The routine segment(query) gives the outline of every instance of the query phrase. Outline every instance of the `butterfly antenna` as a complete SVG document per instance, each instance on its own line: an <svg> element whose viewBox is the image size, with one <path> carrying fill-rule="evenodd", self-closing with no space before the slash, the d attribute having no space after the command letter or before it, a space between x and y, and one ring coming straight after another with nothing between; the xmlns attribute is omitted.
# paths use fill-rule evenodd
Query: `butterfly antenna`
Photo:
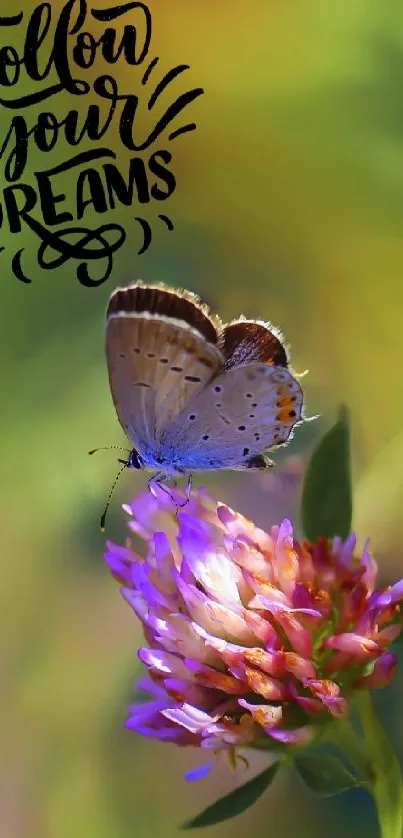
<svg viewBox="0 0 403 838"><path fill-rule="evenodd" d="M105 508L100 520L100 527L102 532L106 531L105 530L105 522L108 509L109 508L112 496L118 481L122 473L128 466L127 461L119 461L124 463L118 473L112 485L108 498Z"/></svg>
<svg viewBox="0 0 403 838"><path fill-rule="evenodd" d="M130 450L126 448L119 445L111 445L103 447L102 447L90 450L87 454L92 455L100 451L103 451L112 449L124 451L130 454Z"/></svg>

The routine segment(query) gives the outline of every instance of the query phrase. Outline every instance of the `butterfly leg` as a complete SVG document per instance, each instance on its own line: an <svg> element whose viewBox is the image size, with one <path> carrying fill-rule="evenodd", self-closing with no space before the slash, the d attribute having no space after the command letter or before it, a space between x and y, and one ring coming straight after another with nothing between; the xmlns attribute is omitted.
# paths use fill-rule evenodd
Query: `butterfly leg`
<svg viewBox="0 0 403 838"><path fill-rule="evenodd" d="M148 481L148 488L151 493L154 494L153 490L153 486L157 485L158 487L168 495L171 501L176 506L176 514L183 508L186 506L190 499L192 487L192 475L189 475L186 490L186 496L183 502L180 502L178 498L174 496L174 494L168 486L164 486L163 484L170 476L161 471L151 476ZM176 486L175 482L174 486Z"/></svg>
<svg viewBox="0 0 403 838"><path fill-rule="evenodd" d="M191 495L192 487L192 474L189 474L186 489L186 496L183 503L178 503L178 501L175 501L175 502L177 506L177 510L182 509L189 503Z"/></svg>
<svg viewBox="0 0 403 838"><path fill-rule="evenodd" d="M155 495L154 486L158 486L169 498L171 502L175 505L176 513L182 505L178 503L169 487L164 485L164 483L170 476L161 471L151 476L148 482L148 487L150 492Z"/></svg>
<svg viewBox="0 0 403 838"><path fill-rule="evenodd" d="M161 471L154 474L148 479L147 484L149 491L154 494L153 490L153 486L156 485L164 491L165 493L170 494L169 489L163 485L163 481L167 479L168 475Z"/></svg>

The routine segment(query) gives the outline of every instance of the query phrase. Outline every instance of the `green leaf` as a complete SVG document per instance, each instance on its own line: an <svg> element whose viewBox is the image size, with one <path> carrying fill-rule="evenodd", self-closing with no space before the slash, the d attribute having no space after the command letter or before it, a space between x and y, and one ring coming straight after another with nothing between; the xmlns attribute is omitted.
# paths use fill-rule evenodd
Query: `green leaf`
<svg viewBox="0 0 403 838"><path fill-rule="evenodd" d="M303 490L301 515L304 534L312 543L319 537L331 538L336 535L346 538L350 532L352 517L352 497L350 463L350 440L348 411L345 407L341 407L338 421L322 438L312 456L305 475Z"/></svg>
<svg viewBox="0 0 403 838"><path fill-rule="evenodd" d="M356 779L338 758L333 756L319 756L307 754L302 754L295 757L294 762L300 777L306 786L315 794L323 797L336 795L348 789L361 785Z"/></svg>
<svg viewBox="0 0 403 838"><path fill-rule="evenodd" d="M189 829L210 826L222 821L235 817L245 811L256 802L269 786L272 782L278 770L279 763L275 763L248 782L215 802L194 818L182 825L181 829Z"/></svg>
<svg viewBox="0 0 403 838"><path fill-rule="evenodd" d="M371 764L371 779L372 791L376 805L381 835L385 838L401 838L403 825L403 787L402 774L398 758L381 723L375 710L370 692L364 691L357 691L356 700L359 710L362 729L364 736L365 747Z"/></svg>

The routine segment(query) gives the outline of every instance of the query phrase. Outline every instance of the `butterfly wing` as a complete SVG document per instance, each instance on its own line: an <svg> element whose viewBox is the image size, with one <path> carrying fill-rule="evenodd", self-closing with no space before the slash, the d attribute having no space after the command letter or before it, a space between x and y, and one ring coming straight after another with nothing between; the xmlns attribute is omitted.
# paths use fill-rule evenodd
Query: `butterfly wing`
<svg viewBox="0 0 403 838"><path fill-rule="evenodd" d="M214 325L205 312L189 294L184 297L165 288L137 285L126 289L119 289L112 295L108 309L106 339L106 353L111 392L119 420L134 446L142 453L153 449L162 429L183 410L187 402L200 392L216 374L222 363L222 355L217 345L217 333Z"/></svg>
<svg viewBox="0 0 403 838"><path fill-rule="evenodd" d="M303 395L300 385L286 368L265 363L251 363L236 367L216 377L208 383L204 390L192 399L176 420L166 431L163 438L163 446L166 451L175 451L176 464L185 470L232 468L248 468L251 459L272 447L284 443L289 437L295 424L302 419Z"/></svg>
<svg viewBox="0 0 403 838"><path fill-rule="evenodd" d="M268 322L249 320L241 318L225 326L221 336L225 360L223 370L229 370L239 366L254 362L262 362L275 366L288 366L289 356L284 345L282 336L279 330L274 327Z"/></svg>

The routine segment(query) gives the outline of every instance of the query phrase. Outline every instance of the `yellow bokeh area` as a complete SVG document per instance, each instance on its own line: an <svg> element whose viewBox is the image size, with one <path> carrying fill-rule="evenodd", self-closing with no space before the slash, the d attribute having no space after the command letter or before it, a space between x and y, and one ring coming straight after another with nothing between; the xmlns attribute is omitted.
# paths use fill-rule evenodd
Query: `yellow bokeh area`
<svg viewBox="0 0 403 838"><path fill-rule="evenodd" d="M277 475L205 474L196 480L267 527L285 513L298 518L301 470L316 438L333 422L340 402L351 410L355 526L361 543L369 535L385 581L399 578L403 565L403 121L403 7L397 0L369 3L364 0L172 0L150 0L154 28L148 57L160 56L148 85L140 85L144 67L129 66L122 57L111 67L98 54L92 68L81 72L91 85L101 73L112 73L122 92L139 94L138 131L151 124L145 96L170 68L182 63L191 65L159 98L160 113L187 88L205 88L175 125L194 120L198 130L184 134L170 144L177 189L166 202L118 207L102 216L89 207L81 222L91 228L107 222L123 224L128 237L114 257L112 276L98 287L86 288L77 281L75 259L47 271L38 268L38 239L23 221L21 233L10 233L5 214L0 227L1 465L1 668L0 836L16 838L175 838L182 822L245 778L241 770L235 778L222 766L200 784L186 784L182 775L203 760L197 752L144 739L122 727L140 669L135 652L142 641L137 620L122 599L103 562L104 539L98 521L117 468L113 451L89 459L85 452L98 445L125 444L110 397L104 354L104 314L108 296L115 287L139 278L197 290L225 320L241 314L271 321L280 327L291 347L293 369L303 372L307 414L321 417L297 431L291 445L277 455ZM318 802L286 771L261 801L244 816L208 831L216 837L241 836L246 828L257 836L302 836L377 835L374 813L363 792ZM52 153L39 152L30 136L24 182L35 185L35 174L97 144L86 139L73 151L61 134ZM113 541L125 539L125 517L120 505L146 485L146 475L125 473L111 505L107 534ZM60 120L74 107L84 116L95 95L72 96L64 92L21 111L31 129L41 111L52 110ZM397 747L403 754L403 729L399 712L401 682L400 676L379 698L380 712ZM21 55L33 1L22 0L12 9L2 0L0 15L25 13L16 27L0 27L1 46L12 43ZM133 155L119 141L117 115L101 143L114 151L122 173ZM74 213L77 172L65 174L57 184L66 196L63 208ZM133 219L141 214L150 221L153 237L149 250L139 257L140 231ZM24 284L12 273L11 257L20 248L31 284ZM51 0L52 21L42 52L45 61L63 4ZM15 112L0 105L0 147ZM107 25L93 20L89 5L82 29L99 36ZM18 96L40 87L27 79L22 66ZM172 232L156 218L164 212L175 224ZM261 755L250 760L253 772L267 764ZM17 89L0 86L0 98L11 99ZM0 161L2 210L4 179L4 156ZM111 1L99 0L94 8L107 9ZM123 18L110 23L122 33ZM58 82L54 69L46 83ZM31 213L41 221L39 205Z"/></svg>

